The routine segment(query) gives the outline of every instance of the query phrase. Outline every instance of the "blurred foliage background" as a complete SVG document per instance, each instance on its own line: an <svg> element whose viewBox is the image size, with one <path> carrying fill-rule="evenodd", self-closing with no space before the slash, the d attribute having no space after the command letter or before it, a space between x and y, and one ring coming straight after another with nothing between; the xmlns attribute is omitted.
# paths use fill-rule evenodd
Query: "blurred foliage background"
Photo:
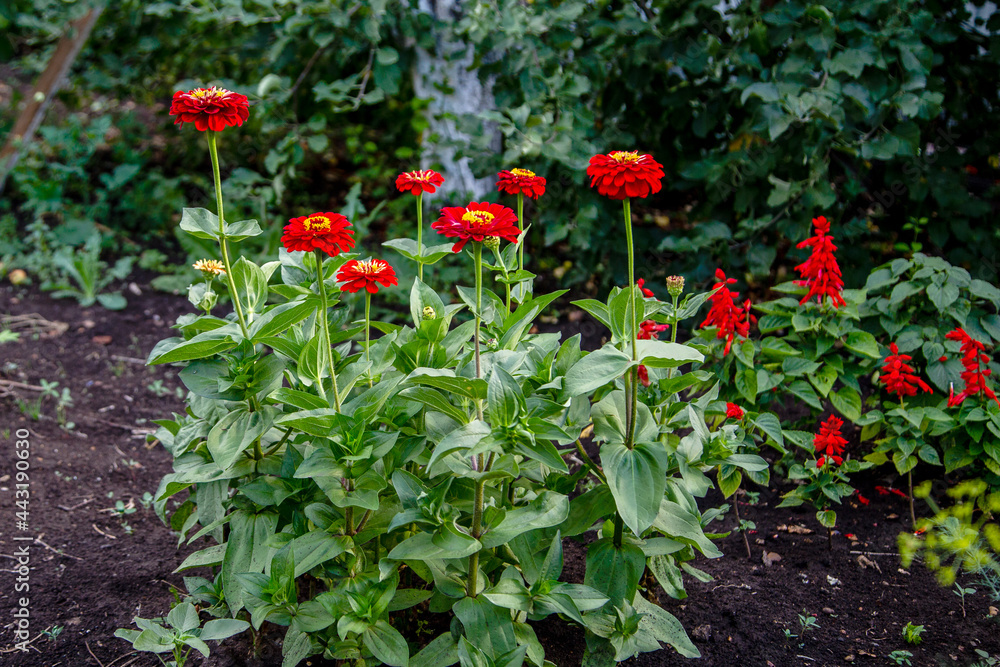
<svg viewBox="0 0 1000 667"><path fill-rule="evenodd" d="M473 45L481 79L492 87L497 109L453 119L476 140L460 148L482 176L517 165L549 178L548 193L527 207L535 269L588 293L625 282L625 263L608 240L621 234L620 207L588 190L584 168L593 153L632 148L653 154L666 168L664 191L637 206L640 274L664 298L663 275L680 274L707 283L718 265L761 292L805 257L794 245L809 234L812 216L831 218L848 287L862 285L870 266L918 251L942 255L979 278L996 283L1000 262L1000 237L993 221L998 195L1000 18L986 2L887 0L813 2L648 0L638 1L468 0L454 21L439 21L407 1L275 0L127 0L109 4L37 136L9 180L0 205L0 255L23 256L51 243L80 244L100 231L108 251L129 255L153 246L175 260L201 251L173 234L182 206L212 206L207 150L191 128L175 129L167 113L173 90L218 83L251 97L250 123L224 134L221 148L229 205L272 230L257 252L273 252L287 218L315 210L340 210L354 220L370 251L392 236L413 236L412 200L392 187L395 174L418 166L421 143L442 141L427 130L426 101L414 97L412 67L418 48L434 53L441 36ZM87 1L11 0L0 6L0 134L4 135L68 23L88 9ZM497 127L503 138L502 155L486 148ZM431 196L431 209L459 202Z"/></svg>

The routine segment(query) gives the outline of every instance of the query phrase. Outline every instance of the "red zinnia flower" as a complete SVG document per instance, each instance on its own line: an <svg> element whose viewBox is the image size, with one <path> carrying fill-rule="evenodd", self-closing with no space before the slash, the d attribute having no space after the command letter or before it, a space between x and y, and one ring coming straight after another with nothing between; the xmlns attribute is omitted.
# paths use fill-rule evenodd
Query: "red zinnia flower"
<svg viewBox="0 0 1000 667"><path fill-rule="evenodd" d="M653 291L649 289L644 287L644 279L641 278L636 280L636 284L639 288L645 298L652 298L655 296Z"/></svg>
<svg viewBox="0 0 1000 667"><path fill-rule="evenodd" d="M660 191L662 187L661 180L664 176L662 165L658 163L648 154L641 155L636 151L616 151L606 155L602 154L593 156L587 169L587 174L591 179L591 187L596 187L599 194L617 200L635 197L645 198Z"/></svg>
<svg viewBox="0 0 1000 667"><path fill-rule="evenodd" d="M727 402L726 406L727 406L726 414L727 418L742 419L744 412L742 408L736 404Z"/></svg>
<svg viewBox="0 0 1000 667"><path fill-rule="evenodd" d="M840 430L844 421L831 414L827 421L822 423L819 432L814 438L814 445L817 453L822 454L817 462L817 467L822 467L827 456L837 465L841 465L843 461L842 455L847 441L842 437Z"/></svg>
<svg viewBox="0 0 1000 667"><path fill-rule="evenodd" d="M921 379L914 374L914 368L906 363L912 359L911 355L899 354L897 343L890 343L890 353L885 360L879 380L890 393L894 393L899 397L916 395L918 389L931 394L933 390Z"/></svg>
<svg viewBox="0 0 1000 667"><path fill-rule="evenodd" d="M194 123L198 131L220 131L230 126L240 126L248 119L249 113L247 96L217 87L199 88L186 92L178 91L174 93L169 114L177 116L174 124Z"/></svg>
<svg viewBox="0 0 1000 667"><path fill-rule="evenodd" d="M724 357L730 351L732 343L737 334L745 338L749 335L749 325L757 320L750 312L750 300L745 301L742 307L738 306L734 299L739 297L737 292L729 290L727 285L735 283L736 279L728 279L720 268L716 270L716 282L712 288L716 290L710 298L711 306L706 318L699 327L704 328L714 326L718 328L716 339L727 339L724 351Z"/></svg>
<svg viewBox="0 0 1000 667"><path fill-rule="evenodd" d="M499 204L471 202L467 207L446 207L442 209L442 216L430 226L445 237L460 239L453 245L453 252L460 252L468 241L482 242L487 237L501 238L516 244L521 230L515 224L519 221L512 210Z"/></svg>
<svg viewBox="0 0 1000 667"><path fill-rule="evenodd" d="M538 176L530 170L517 168L510 170L504 170L498 173L498 180L497 187L499 192L513 195L522 194L531 198L536 199L545 192L546 178Z"/></svg>
<svg viewBox="0 0 1000 667"><path fill-rule="evenodd" d="M424 193L434 193L437 187L441 186L445 180L441 174L432 170L416 170L399 174L395 183L398 190L402 192L409 192L415 196Z"/></svg>
<svg viewBox="0 0 1000 667"><path fill-rule="evenodd" d="M366 260L350 260L341 267L337 274L337 280L344 283L341 287L342 291L352 293L365 289L370 293L375 294L379 289L378 284L386 287L398 284L394 269L385 261L378 259L368 259Z"/></svg>
<svg viewBox="0 0 1000 667"><path fill-rule="evenodd" d="M953 387L948 402L948 407L953 407L962 403L967 397L981 393L994 400L1000 405L1000 400L992 389L986 385L985 379L991 374L991 369L984 366L989 363L990 357L984 353L985 345L981 342L974 339L962 328L957 328L946 335L946 339L959 341L961 345L962 363L964 370L960 375L965 384L965 389L959 394L955 396Z"/></svg>
<svg viewBox="0 0 1000 667"><path fill-rule="evenodd" d="M834 254L837 249L829 233L830 223L822 216L812 220L816 230L813 236L798 244L798 248L812 248L812 254L806 261L794 268L802 275L802 280L795 280L796 284L808 287L808 293L801 299L800 304L815 296L818 303L822 304L824 297L829 297L836 308L845 305L842 293L844 286L840 269Z"/></svg>
<svg viewBox="0 0 1000 667"><path fill-rule="evenodd" d="M281 240L288 252L299 251L307 252L318 249L331 256L351 250L354 246L353 231L349 228L351 223L342 215L328 211L327 213L314 213L310 215L290 219L290 224L284 227L284 233Z"/></svg>

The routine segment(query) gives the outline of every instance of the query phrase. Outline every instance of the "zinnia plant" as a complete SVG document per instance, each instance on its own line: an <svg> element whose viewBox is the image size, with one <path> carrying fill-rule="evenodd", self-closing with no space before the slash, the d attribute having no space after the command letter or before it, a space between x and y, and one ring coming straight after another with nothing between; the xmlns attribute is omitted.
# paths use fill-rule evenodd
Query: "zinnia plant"
<svg viewBox="0 0 1000 667"><path fill-rule="evenodd" d="M515 168L511 170L504 170L498 173L497 188L499 192L512 195L516 195L517 199L516 215L522 229L522 237L519 241L518 248L518 271L524 271L524 236L527 232L527 227L524 223L523 206L524 197L527 196L536 200L545 193L546 179L537 175L532 171L520 168Z"/></svg>
<svg viewBox="0 0 1000 667"><path fill-rule="evenodd" d="M401 192L408 192L416 197L417 219L417 242L416 253L418 264L418 277L423 281L423 274L425 250L422 244L423 211L422 200L425 193L433 194L445 181L444 177L438 172L431 170L416 170L399 174L395 182L397 189Z"/></svg>
<svg viewBox="0 0 1000 667"><path fill-rule="evenodd" d="M342 283L341 288L342 292L355 293L361 290L365 290L365 354L366 361L370 362L371 297L378 292L380 287L394 286L398 284L395 272L388 263L379 259L372 258L364 260L350 260L341 267L337 274L337 280Z"/></svg>

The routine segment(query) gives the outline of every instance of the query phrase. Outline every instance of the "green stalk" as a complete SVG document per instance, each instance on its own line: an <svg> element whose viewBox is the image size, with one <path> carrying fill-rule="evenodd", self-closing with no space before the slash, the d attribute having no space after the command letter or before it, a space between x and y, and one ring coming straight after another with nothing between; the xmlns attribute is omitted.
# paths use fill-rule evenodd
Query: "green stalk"
<svg viewBox="0 0 1000 667"><path fill-rule="evenodd" d="M423 259L422 230L422 200L423 192L422 192L416 196L417 208L417 219L418 223L417 228L417 253L419 258L418 265L418 276L421 281L423 281L423 272L424 268Z"/></svg>
<svg viewBox="0 0 1000 667"><path fill-rule="evenodd" d="M228 285L243 337L249 338L247 324L237 292L233 276L227 241L224 232L224 212L219 162L218 157L216 131L207 131L207 137L213 173L213 177L217 202L217 212L219 227L219 239L220 249L225 267Z"/></svg>
<svg viewBox="0 0 1000 667"><path fill-rule="evenodd" d="M371 293L366 290L365 295L365 354L366 362L370 363L370 319ZM370 366L368 370L369 376L369 387L373 386L373 380Z"/></svg>
<svg viewBox="0 0 1000 667"><path fill-rule="evenodd" d="M482 379L480 343L482 288L482 243L473 241L473 245L475 261L475 278L476 306L474 336L474 351L476 378ZM483 407L481 399L477 399L477 415L479 420L483 420Z"/></svg>
<svg viewBox="0 0 1000 667"><path fill-rule="evenodd" d="M476 304L474 342L474 350L476 378L482 379L480 344L479 340L481 323L482 277L482 243L473 241L473 246L475 261ZM481 528L483 508L484 479L476 480L472 525L472 536L477 540L481 535ZM474 597L478 583L479 552L470 555L468 569L467 596ZM481 399L477 399L477 415L479 420L483 420L483 407ZM480 454L476 468L480 473L484 472L484 458Z"/></svg>
<svg viewBox="0 0 1000 667"><path fill-rule="evenodd" d="M623 203L623 210L626 232L628 267L628 289L630 290L632 307L631 326L631 354L633 363L638 361L637 350L637 331L636 314L638 307L635 295L634 260L630 204L630 198L624 198ZM630 450L634 448L635 428L637 417L637 386L639 382L637 364L626 378L625 386L626 396L630 393L629 412L625 445ZM622 544L623 520L619 512L615 514L613 543L616 548L620 548Z"/></svg>
<svg viewBox="0 0 1000 667"><path fill-rule="evenodd" d="M517 213L518 223L522 230L519 246L519 262L518 266L519 270L524 270L524 243L526 236L525 226L523 220L523 193L519 192L517 195Z"/></svg>
<svg viewBox="0 0 1000 667"><path fill-rule="evenodd" d="M314 252L316 258L321 306L320 319L326 340L326 355L333 388L336 410L341 411L341 403L336 378L335 368L329 330L328 313L328 302L325 284L325 277L323 267L323 252L317 248ZM321 393L325 396L321 379L318 382Z"/></svg>

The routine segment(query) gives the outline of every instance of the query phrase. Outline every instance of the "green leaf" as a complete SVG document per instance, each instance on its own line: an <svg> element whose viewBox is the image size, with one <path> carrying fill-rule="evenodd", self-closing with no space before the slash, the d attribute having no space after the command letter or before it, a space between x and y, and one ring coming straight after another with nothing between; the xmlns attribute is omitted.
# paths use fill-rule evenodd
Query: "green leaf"
<svg viewBox="0 0 1000 667"><path fill-rule="evenodd" d="M482 421L475 420L454 430L442 439L435 448L426 467L431 475L436 475L435 465L450 453L468 451L477 445L482 439L490 434L492 430L488 424Z"/></svg>
<svg viewBox="0 0 1000 667"><path fill-rule="evenodd" d="M457 377L451 369L437 369L420 367L414 370L406 379L407 383L429 386L454 394L458 394L476 400L487 399L487 382L481 379Z"/></svg>
<svg viewBox="0 0 1000 667"><path fill-rule="evenodd" d="M295 567L294 576L299 578L313 568L335 558L353 547L353 543L349 538L342 536L336 536L321 530L315 530L295 538L289 543Z"/></svg>
<svg viewBox="0 0 1000 667"><path fill-rule="evenodd" d="M880 359L880 355L879 348L875 338L872 334L861 331L856 331L849 334L846 338L844 342L845 347L858 354L864 356L874 359Z"/></svg>
<svg viewBox="0 0 1000 667"><path fill-rule="evenodd" d="M947 282L942 285L932 284L927 287L927 296L941 314L945 314L947 310L959 297L959 288L951 282Z"/></svg>
<svg viewBox="0 0 1000 667"><path fill-rule="evenodd" d="M653 368L673 368L688 363L704 361L704 355L693 348L686 345L656 340L638 340L637 345L637 354L640 364Z"/></svg>
<svg viewBox="0 0 1000 667"><path fill-rule="evenodd" d="M217 240L219 237L219 226L218 217L213 213L203 208L184 208L182 212L182 216L179 228L197 238Z"/></svg>
<svg viewBox="0 0 1000 667"><path fill-rule="evenodd" d="M200 633L199 638L205 641L219 641L241 633L248 629L251 626L246 621L234 619L213 619L206 623Z"/></svg>
<svg viewBox="0 0 1000 667"><path fill-rule="evenodd" d="M239 335L239 331L236 325L229 325L199 334L187 341L183 341L177 338L169 338L161 341L155 345L147 360L147 364L155 365L200 359L212 356L233 348L238 344L233 339L233 335Z"/></svg>
<svg viewBox="0 0 1000 667"><path fill-rule="evenodd" d="M784 439L781 426L780 421L776 415L772 413L762 413L752 420L763 432L780 446L784 448Z"/></svg>
<svg viewBox="0 0 1000 667"><path fill-rule="evenodd" d="M609 344L583 357L571 367L564 377L563 388L563 394L572 397L586 395L621 376L630 365L631 358Z"/></svg>
<svg viewBox="0 0 1000 667"><path fill-rule="evenodd" d="M744 398L751 404L755 404L758 391L756 371L752 368L740 368L736 370L735 379L735 384L737 389Z"/></svg>
<svg viewBox="0 0 1000 667"><path fill-rule="evenodd" d="M254 320L253 315L261 311L268 296L267 279L262 269L254 263L242 256L232 267L232 278L236 288L238 299L248 320Z"/></svg>
<svg viewBox="0 0 1000 667"><path fill-rule="evenodd" d="M263 315L254 321L249 330L250 339L257 343L266 338L279 335L290 327L304 320L316 310L315 304L308 302L293 302L279 305L270 309Z"/></svg>
<svg viewBox="0 0 1000 667"><path fill-rule="evenodd" d="M816 512L816 517L819 523L823 526L831 529L835 527L836 523L836 512L832 510L824 510Z"/></svg>
<svg viewBox="0 0 1000 667"><path fill-rule="evenodd" d="M394 560L411 560L456 559L465 558L481 550L483 545L472 537L458 531L452 525L445 525L433 534L425 532L418 533L402 542L392 549L388 557Z"/></svg>
<svg viewBox="0 0 1000 667"><path fill-rule="evenodd" d="M861 413L862 401L859 393L851 387L842 387L841 389L830 394L829 398L834 407L849 421L854 422L861 418Z"/></svg>
<svg viewBox="0 0 1000 667"><path fill-rule="evenodd" d="M202 567L216 567L222 563L226 549L226 543L211 546L193 553L188 556L173 572L178 573L187 570Z"/></svg>
<svg viewBox="0 0 1000 667"><path fill-rule="evenodd" d="M517 423L524 397L521 389L517 382L502 366L494 364L488 386L487 403L489 412L490 422L494 427L509 427Z"/></svg>
<svg viewBox="0 0 1000 667"><path fill-rule="evenodd" d="M362 635L363 643L381 662L394 667L408 667L409 652L406 640L399 632L384 620L378 620L375 624L367 628Z"/></svg>
<svg viewBox="0 0 1000 667"><path fill-rule="evenodd" d="M666 555L657 555L649 558L648 563L650 570L666 593L675 599L682 600L688 598L684 585L682 571L677 566L673 557Z"/></svg>
<svg viewBox="0 0 1000 667"><path fill-rule="evenodd" d="M624 541L620 548L616 548L610 538L603 538L590 544L587 550L584 584L609 597L609 606L620 606L623 601L631 599L635 594L640 579L645 569L645 557L641 549L633 544Z"/></svg>
<svg viewBox="0 0 1000 667"><path fill-rule="evenodd" d="M665 491L665 480L668 458L666 450L661 443L643 444L629 450L622 444L607 444L601 448L601 460L620 515L628 527L639 537L652 525L660 509L660 503Z"/></svg>
<svg viewBox="0 0 1000 667"><path fill-rule="evenodd" d="M636 611L644 615L639 622L639 631L651 634L657 641L664 642L671 646L681 655L686 658L701 658L700 652L691 641L679 620L671 614L657 605L645 599L642 595L637 593L632 602Z"/></svg>
<svg viewBox="0 0 1000 667"><path fill-rule="evenodd" d="M410 667L449 667L459 661L457 645L453 636L450 632L446 632L436 638L410 659Z"/></svg>
<svg viewBox="0 0 1000 667"><path fill-rule="evenodd" d="M497 525L488 530L481 538L483 546L487 548L493 548L508 542L515 537L532 530L556 526L565 521L569 514L570 504L567 496L551 491L543 491L527 505L507 512L503 520Z"/></svg>

